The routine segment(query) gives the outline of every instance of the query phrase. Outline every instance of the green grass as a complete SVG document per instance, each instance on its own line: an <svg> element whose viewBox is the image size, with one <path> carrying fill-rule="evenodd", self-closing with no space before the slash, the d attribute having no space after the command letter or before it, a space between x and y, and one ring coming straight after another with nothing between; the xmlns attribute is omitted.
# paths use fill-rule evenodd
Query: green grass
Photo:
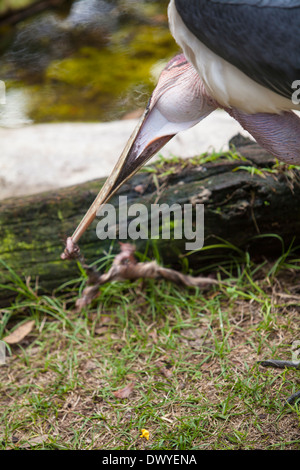
<svg viewBox="0 0 300 470"><path fill-rule="evenodd" d="M171 449L182 450L207 449L300 449L299 430L300 404L285 405L286 398L299 389L299 370L262 368L256 362L268 358L291 359L291 346L299 336L299 320L300 300L298 279L300 266L296 251L289 247L277 261L255 264L247 253L237 252L231 263L219 267L216 274L228 284L205 291L180 288L164 281L114 283L103 286L99 297L90 307L79 313L74 311L74 302L86 283L84 274L51 296L38 295L34 283L30 284L8 269L6 274L13 280L18 296L14 303L1 311L0 340L30 318L35 322L35 329L18 344L9 346L7 365L0 366L0 449L28 448L43 449ZM128 398L116 398L113 393L132 382L136 385ZM140 438L142 427L150 431L150 441ZM99 265L110 267L111 256L100 260Z"/></svg>

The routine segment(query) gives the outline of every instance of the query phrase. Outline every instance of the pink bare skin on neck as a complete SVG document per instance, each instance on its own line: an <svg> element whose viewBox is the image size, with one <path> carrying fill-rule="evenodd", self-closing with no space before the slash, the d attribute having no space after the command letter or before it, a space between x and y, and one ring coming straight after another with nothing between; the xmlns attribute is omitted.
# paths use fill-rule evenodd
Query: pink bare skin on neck
<svg viewBox="0 0 300 470"><path fill-rule="evenodd" d="M300 118L292 111L279 114L260 113L248 115L234 108L226 109L226 111L239 122L244 129L248 131L261 146L284 162L292 164L300 164Z"/></svg>
<svg viewBox="0 0 300 470"><path fill-rule="evenodd" d="M224 107L217 102L206 90L201 78L191 64L181 54L179 63L174 67L167 67L162 75L161 83L159 83L154 93L164 97L169 104L171 110L170 119L180 119L180 107L178 103L187 103L189 108L193 109L193 119L200 121L215 109L219 108L223 109L231 116L240 123L242 127L250 133L259 144L273 155L287 163L294 164L300 164L300 118L292 111L284 111L280 114L264 113L248 114L234 107ZM165 81L168 85L167 87L163 86ZM176 83L176 89L171 83Z"/></svg>

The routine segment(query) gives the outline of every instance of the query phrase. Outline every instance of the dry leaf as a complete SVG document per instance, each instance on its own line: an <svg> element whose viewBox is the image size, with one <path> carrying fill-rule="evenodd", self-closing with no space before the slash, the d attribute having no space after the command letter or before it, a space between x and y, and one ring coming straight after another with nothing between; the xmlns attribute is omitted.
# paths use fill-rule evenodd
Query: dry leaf
<svg viewBox="0 0 300 470"><path fill-rule="evenodd" d="M158 340L157 331L156 329L153 330L148 333L148 337L149 335L152 339L154 344L157 344Z"/></svg>
<svg viewBox="0 0 300 470"><path fill-rule="evenodd" d="M170 378L173 374L172 370L165 367L161 367L160 370L160 371L162 374L163 375L167 378Z"/></svg>
<svg viewBox="0 0 300 470"><path fill-rule="evenodd" d="M86 364L85 362L84 368L86 371L90 371L96 369L100 368L99 367L99 365L93 360L87 360Z"/></svg>
<svg viewBox="0 0 300 470"><path fill-rule="evenodd" d="M21 342L32 330L34 326L35 322L33 321L29 321L21 325L9 335L3 338L4 341L9 344L15 344Z"/></svg>
<svg viewBox="0 0 300 470"><path fill-rule="evenodd" d="M108 330L109 329L105 326L101 327L95 329L95 334L99 335L100 336L105 334Z"/></svg>
<svg viewBox="0 0 300 470"><path fill-rule="evenodd" d="M134 382L130 382L129 384L124 387L124 388L117 391L113 392L114 396L118 398L125 398L129 397L129 396L132 392L134 388L135 384Z"/></svg>
<svg viewBox="0 0 300 470"><path fill-rule="evenodd" d="M157 366L159 369L159 371L164 377L169 378L173 375L173 368L172 368L170 363L164 358L163 360L160 360L156 362Z"/></svg>
<svg viewBox="0 0 300 470"><path fill-rule="evenodd" d="M110 316L101 316L99 323L99 324L104 325L104 324L111 323L112 321L112 317Z"/></svg>
<svg viewBox="0 0 300 470"><path fill-rule="evenodd" d="M24 443L20 444L19 448L30 448L39 444L42 444L49 439L47 434L43 434L43 435L35 437L31 439L30 439Z"/></svg>
<svg viewBox="0 0 300 470"><path fill-rule="evenodd" d="M128 380L130 380L135 384L138 380L138 379L137 375L133 373L128 373L130 374L126 374L128 375L126 376Z"/></svg>
<svg viewBox="0 0 300 470"><path fill-rule="evenodd" d="M144 194L145 190L144 186L140 184L140 185L135 186L134 189L137 193L142 194Z"/></svg>

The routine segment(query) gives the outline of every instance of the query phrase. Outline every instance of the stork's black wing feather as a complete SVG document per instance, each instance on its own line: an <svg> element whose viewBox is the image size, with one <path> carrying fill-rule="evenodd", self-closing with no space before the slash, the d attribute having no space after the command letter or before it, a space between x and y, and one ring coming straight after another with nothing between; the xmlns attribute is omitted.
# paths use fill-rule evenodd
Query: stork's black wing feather
<svg viewBox="0 0 300 470"><path fill-rule="evenodd" d="M300 0L175 0L177 11L188 28L198 39L214 52L238 68L258 83L290 99L294 90L291 86L295 80L300 80Z"/></svg>
<svg viewBox="0 0 300 470"><path fill-rule="evenodd" d="M245 5L263 7L267 7L288 8L294 8L298 6L300 6L300 0L209 0L213 3L228 4L241 5Z"/></svg>

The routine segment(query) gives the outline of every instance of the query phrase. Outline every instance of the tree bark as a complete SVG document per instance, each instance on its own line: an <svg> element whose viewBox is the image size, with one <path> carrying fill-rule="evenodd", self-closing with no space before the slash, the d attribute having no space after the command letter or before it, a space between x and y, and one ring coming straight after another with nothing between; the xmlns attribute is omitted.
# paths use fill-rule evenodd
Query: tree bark
<svg viewBox="0 0 300 470"><path fill-rule="evenodd" d="M204 232L205 236L204 248L191 254L185 250L186 240L134 240L139 253L146 253L152 259L154 248L162 264L178 269L189 267L195 269L213 269L211 264L228 262L233 255L239 255L238 249L247 250L256 255L277 256L282 253L282 241L287 248L294 239L296 245L300 240L300 170L276 164L276 160L254 143L236 137L234 141L237 150L246 160L222 158L212 162L197 164L188 159L175 164L172 160L162 167L154 166L158 173L140 172L122 187L111 203L118 208L119 196L128 196L128 206L134 203L144 203L149 209L151 204L204 204L205 212ZM71 234L100 189L105 179L100 179L76 186L30 196L0 201L0 259L23 279L30 275L32 281L37 278L41 292L49 293L62 284L78 277L80 273L76 261L61 261L60 255L64 248L64 240ZM80 240L80 249L88 263L98 260L111 250L112 240L99 241L96 234L97 219ZM8 289L12 282L9 278L9 270L0 263L1 284L0 305L8 305L16 293ZM209 245L223 243L220 238L235 247L207 249ZM118 252L118 242L114 241L113 252ZM133 242L128 238L122 241Z"/></svg>

